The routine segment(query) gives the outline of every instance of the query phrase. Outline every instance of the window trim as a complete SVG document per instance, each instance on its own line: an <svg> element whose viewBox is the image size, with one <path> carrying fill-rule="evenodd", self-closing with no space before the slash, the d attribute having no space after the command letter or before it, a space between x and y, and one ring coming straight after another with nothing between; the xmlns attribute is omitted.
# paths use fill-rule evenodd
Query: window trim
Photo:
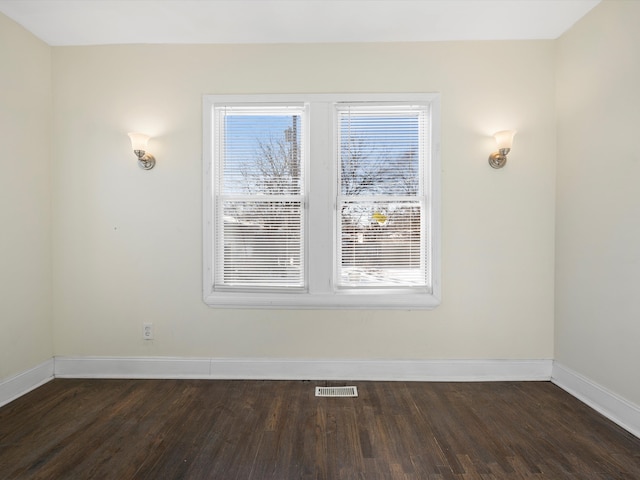
<svg viewBox="0 0 640 480"><path fill-rule="evenodd" d="M331 94L203 95L203 300L209 307L228 308L319 309L433 309L441 303L441 213L440 110L440 95L436 93L410 93L406 94ZM215 257L214 244L215 233L213 168L214 164L214 105L222 103L227 104L264 103L275 104L304 102L311 104L308 121L311 125L307 147L310 151L307 177L309 184L309 204L305 206L307 210L306 218L310 218L309 207L327 211L329 200L335 213L336 193L334 119L333 105L338 102L413 102L428 102L430 106L431 137L429 143L429 173L425 179L429 202L427 214L431 231L429 248L431 261L431 291L402 290L377 288L371 290L336 288L334 284L333 264L335 253L335 245L333 239L329 245L324 245L323 250L331 255L331 271L328 277L316 275L311 271L314 266L328 261L315 261L310 254L313 247L309 244L322 240L308 238L313 235L306 224L307 239L306 258L309 278L307 291L295 293L243 291L214 291L213 261ZM318 182L326 182L319 188L312 179L323 167L331 172ZM330 234L334 239L335 214L326 220L332 226ZM322 198L322 202L314 201L314 192L316 200ZM315 203L325 203L317 207Z"/></svg>

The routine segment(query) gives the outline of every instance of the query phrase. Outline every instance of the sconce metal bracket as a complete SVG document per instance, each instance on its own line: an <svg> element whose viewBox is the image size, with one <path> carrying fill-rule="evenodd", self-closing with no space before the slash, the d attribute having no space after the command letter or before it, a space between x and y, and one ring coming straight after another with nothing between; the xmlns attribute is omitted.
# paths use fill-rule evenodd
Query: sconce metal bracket
<svg viewBox="0 0 640 480"><path fill-rule="evenodd" d="M491 154L488 159L489 163L492 168L497 169L504 167L507 161L507 154L509 153L510 149L505 148Z"/></svg>
<svg viewBox="0 0 640 480"><path fill-rule="evenodd" d="M154 156L148 153L143 150L134 150L134 152L138 158L138 164L141 169L148 170L152 169L155 165L156 161Z"/></svg>

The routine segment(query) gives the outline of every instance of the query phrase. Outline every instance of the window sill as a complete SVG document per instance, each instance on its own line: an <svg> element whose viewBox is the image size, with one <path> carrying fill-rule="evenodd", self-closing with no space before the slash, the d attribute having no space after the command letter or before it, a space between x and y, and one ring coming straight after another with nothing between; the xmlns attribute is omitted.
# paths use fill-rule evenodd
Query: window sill
<svg viewBox="0 0 640 480"><path fill-rule="evenodd" d="M440 296L432 293L399 293L381 294L373 292L363 293L350 292L330 294L312 294L308 293L292 294L259 293L251 292L234 293L226 292L211 292L205 295L204 302L213 308L256 309L343 309L347 310L358 309L374 310L379 309L408 310L428 310L436 308L441 302Z"/></svg>

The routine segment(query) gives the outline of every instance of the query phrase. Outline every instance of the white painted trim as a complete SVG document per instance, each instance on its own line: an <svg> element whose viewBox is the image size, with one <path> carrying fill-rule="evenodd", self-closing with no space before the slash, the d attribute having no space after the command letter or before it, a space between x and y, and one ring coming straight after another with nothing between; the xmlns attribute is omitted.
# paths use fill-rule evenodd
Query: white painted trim
<svg viewBox="0 0 640 480"><path fill-rule="evenodd" d="M550 380L551 360L360 360L293 360L289 359L275 360L241 359L212 359L212 377L219 378L281 379L396 381L490 381L513 380Z"/></svg>
<svg viewBox="0 0 640 480"><path fill-rule="evenodd" d="M634 435L640 438L640 406L634 404L588 378L556 362L553 362L552 375L551 381L558 386Z"/></svg>
<svg viewBox="0 0 640 480"><path fill-rule="evenodd" d="M203 102L203 287L203 301L213 308L352 309L430 310L439 306L442 298L441 277L441 222L440 93L411 93L329 94L203 95ZM327 189L335 188L334 165L323 164L323 159L333 161L333 105L337 102L413 102L430 105L429 173L425 180L425 188L428 192L427 215L429 219L430 245L431 286L422 290L404 289L338 289L333 282L326 281L326 264L331 265L335 256L332 250L336 235L325 227L335 221L334 203L325 201ZM305 214L306 218L321 218L306 226L307 243L304 251L313 251L318 260L308 262L306 291L296 292L247 292L216 290L214 276L215 239L214 204L215 190L213 180L215 165L215 120L213 112L216 105L259 104L309 104L309 121L314 125L310 131L311 159L308 175L312 180ZM314 192L325 192L323 197L316 198Z"/></svg>
<svg viewBox="0 0 640 480"><path fill-rule="evenodd" d="M28 370L3 380L0 380L0 407L1 407L24 395L54 378L54 363L53 359L49 359L41 364Z"/></svg>
<svg viewBox="0 0 640 480"><path fill-rule="evenodd" d="M549 381L551 377L552 360L351 360L295 359L232 358L118 357L55 357L55 376L63 378L187 378L222 379L318 380L418 381Z"/></svg>
<svg viewBox="0 0 640 480"><path fill-rule="evenodd" d="M210 359L204 358L169 357L55 357L55 378L175 378L179 379L200 378L206 379L211 378L210 371Z"/></svg>
<svg viewBox="0 0 640 480"><path fill-rule="evenodd" d="M145 357L54 357L31 369L0 381L0 407L5 405L56 377L63 378L143 378L317 380L410 381L551 381L555 384L631 433L640 438L640 407L628 401L586 377L550 359L528 360L362 360L227 358Z"/></svg>

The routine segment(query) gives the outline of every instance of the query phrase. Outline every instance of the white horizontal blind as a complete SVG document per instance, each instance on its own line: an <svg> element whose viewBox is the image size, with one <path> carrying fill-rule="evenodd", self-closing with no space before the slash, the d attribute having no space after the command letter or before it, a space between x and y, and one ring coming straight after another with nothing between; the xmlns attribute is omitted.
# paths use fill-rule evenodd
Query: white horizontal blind
<svg viewBox="0 0 640 480"><path fill-rule="evenodd" d="M304 236L306 187L305 182L305 105L228 105L214 107L214 177L217 181L215 186L214 287L218 289L264 290L277 289L302 289L305 285L304 253L305 240Z"/></svg>
<svg viewBox="0 0 640 480"><path fill-rule="evenodd" d="M429 286L428 270L427 195L425 188L427 137L429 116L428 105L357 104L338 104L336 114L338 159L337 238L336 279L338 287L359 288L423 288Z"/></svg>

